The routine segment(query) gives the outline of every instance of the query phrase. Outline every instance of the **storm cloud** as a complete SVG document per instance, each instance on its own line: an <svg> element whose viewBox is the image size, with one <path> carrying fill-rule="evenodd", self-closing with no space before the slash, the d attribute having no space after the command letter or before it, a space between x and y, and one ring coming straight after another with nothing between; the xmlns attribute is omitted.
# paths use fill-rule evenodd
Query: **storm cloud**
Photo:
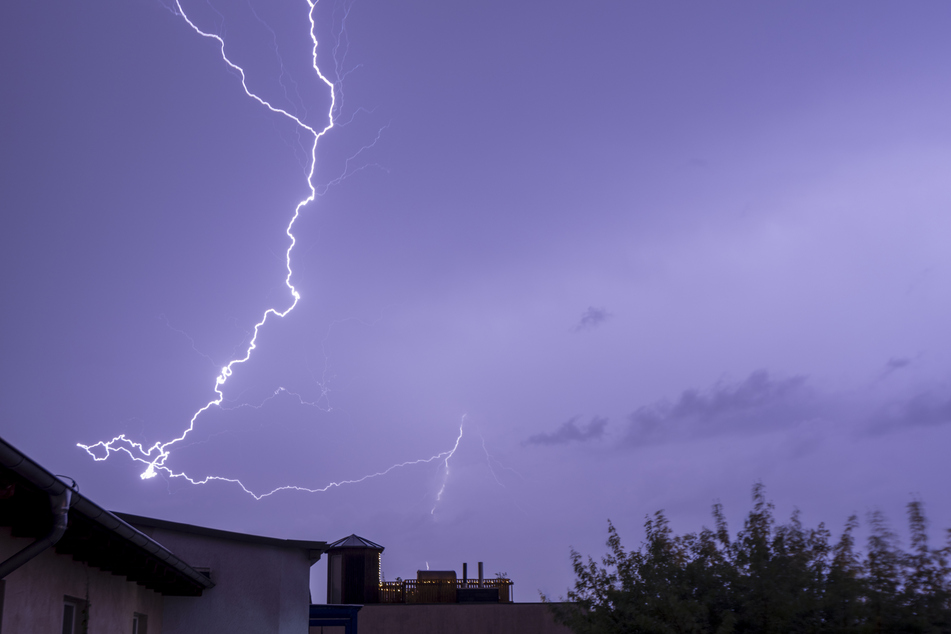
<svg viewBox="0 0 951 634"><path fill-rule="evenodd" d="M873 434L902 430L907 428L933 426L951 423L951 395L930 390L921 392L909 398L896 401L883 408L878 414L873 417L868 431Z"/></svg>
<svg viewBox="0 0 951 634"><path fill-rule="evenodd" d="M893 371L907 367L911 362L911 360L906 358L900 357L891 357L886 363L886 367L887 371Z"/></svg>
<svg viewBox="0 0 951 634"><path fill-rule="evenodd" d="M1 280L6 310L2 315L0 435L57 473L67 473L108 509L279 538L330 540L356 532L385 546L388 578L480 559L511 573L525 600L539 589L556 597L572 584L568 552L600 553L605 518L636 528L645 514L665 507L684 528L715 498L742 509L750 483L763 478L783 504L801 504L813 523L877 505L899 509L911 490L939 501L951 474L951 348L946 324L951 322L951 128L948 124L951 3L883 3L857 20L851 5L795 3L606 3L582 13L571 3L449 3L436 12L378 0L359 0L341 33L341 1L308 4L182 2L205 32L227 32L225 52L247 68L247 87L309 128L248 98L217 45L193 32L181 15L141 2L0 2L0 82L11 95L0 130L9 164L2 177ZM123 436L146 447L178 438L191 427L186 441L172 443L168 466L191 477L226 477L195 487L182 478L140 478L141 466L122 451L98 462L76 445ZM254 351L221 383L222 365L243 357L257 330ZM258 502L230 479L257 491L297 485ZM331 116L337 121L310 154L310 138ZM327 577L323 559L312 570L316 600ZM951 508L942 508L934 526L951 526ZM575 90L565 77L586 77Z"/></svg>
<svg viewBox="0 0 951 634"><path fill-rule="evenodd" d="M553 445L566 444L572 442L586 442L591 440L600 439L603 435L608 422L607 418L596 416L586 425L580 428L576 423L579 417L574 417L564 423L554 432L534 434L524 442L528 445Z"/></svg>
<svg viewBox="0 0 951 634"><path fill-rule="evenodd" d="M662 401L639 408L630 415L623 443L629 445L657 442L684 434L713 435L740 429L747 430L784 426L819 415L821 407L813 392L806 385L806 378L801 376L779 379L772 378L766 370L757 370L740 383L718 383L708 390L689 389L682 392L676 402Z"/></svg>

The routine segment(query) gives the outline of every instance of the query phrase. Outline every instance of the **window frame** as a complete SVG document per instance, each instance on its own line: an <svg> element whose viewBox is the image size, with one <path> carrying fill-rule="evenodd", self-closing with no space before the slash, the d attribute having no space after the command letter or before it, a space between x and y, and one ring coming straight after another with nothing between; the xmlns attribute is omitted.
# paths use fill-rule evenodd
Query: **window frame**
<svg viewBox="0 0 951 634"><path fill-rule="evenodd" d="M88 604L86 600L79 598L65 595L63 599L63 607L62 634L87 634L88 628ZM67 621L67 612L72 611L71 623Z"/></svg>
<svg viewBox="0 0 951 634"><path fill-rule="evenodd" d="M148 618L145 614L134 612L132 620L132 634L147 634Z"/></svg>

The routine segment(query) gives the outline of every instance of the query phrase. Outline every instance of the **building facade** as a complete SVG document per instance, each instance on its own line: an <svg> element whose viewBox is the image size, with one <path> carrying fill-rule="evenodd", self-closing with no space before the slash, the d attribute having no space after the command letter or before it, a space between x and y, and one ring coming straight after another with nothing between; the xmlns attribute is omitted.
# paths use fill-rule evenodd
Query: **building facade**
<svg viewBox="0 0 951 634"><path fill-rule="evenodd" d="M310 567L319 559L326 546L325 542L286 540L225 531L119 513L119 517L154 540L164 545L210 577L216 588L197 597L166 597L164 603L163 634L187 634L203 632L298 634L307 631L308 619Z"/></svg>
<svg viewBox="0 0 951 634"><path fill-rule="evenodd" d="M326 542L287 540L243 534L106 511L0 438L0 633L61 632L65 634L109 633L154 634L206 634L213 631L234 634L303 634L308 631L309 570L326 548Z"/></svg>

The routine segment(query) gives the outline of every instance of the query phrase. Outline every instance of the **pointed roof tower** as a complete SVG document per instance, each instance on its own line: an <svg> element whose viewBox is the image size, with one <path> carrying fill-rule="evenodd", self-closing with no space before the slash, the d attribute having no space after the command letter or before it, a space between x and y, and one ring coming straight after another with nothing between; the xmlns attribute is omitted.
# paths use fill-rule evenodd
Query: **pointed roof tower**
<svg viewBox="0 0 951 634"><path fill-rule="evenodd" d="M371 541L354 534L349 536L341 539L329 544L327 548L328 552L335 549L352 548L369 549L383 551L384 547Z"/></svg>
<svg viewBox="0 0 951 634"><path fill-rule="evenodd" d="M330 544L327 548L328 562L327 570L328 576L327 590L328 594L327 604L355 604L378 603L380 595L380 584L382 580L381 555L385 547L353 534Z"/></svg>

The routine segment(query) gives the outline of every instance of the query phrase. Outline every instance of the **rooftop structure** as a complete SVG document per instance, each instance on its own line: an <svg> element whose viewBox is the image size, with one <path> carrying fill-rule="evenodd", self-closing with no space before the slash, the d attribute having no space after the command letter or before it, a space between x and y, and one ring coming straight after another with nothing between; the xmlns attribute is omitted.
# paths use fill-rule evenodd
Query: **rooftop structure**
<svg viewBox="0 0 951 634"><path fill-rule="evenodd" d="M328 604L355 604L376 603L380 602L381 566L381 555L385 547L353 534L329 545L327 549L328 559L327 569L328 573L327 600Z"/></svg>
<svg viewBox="0 0 951 634"><path fill-rule="evenodd" d="M384 547L365 538L353 534L334 542L327 547L328 561L327 603L332 605L351 604L410 603L512 603L512 581L502 576L486 580L483 575L483 563L479 562L477 579L468 579L467 564L463 564L462 578L458 579L455 571L417 571L416 579L382 580L381 557Z"/></svg>

